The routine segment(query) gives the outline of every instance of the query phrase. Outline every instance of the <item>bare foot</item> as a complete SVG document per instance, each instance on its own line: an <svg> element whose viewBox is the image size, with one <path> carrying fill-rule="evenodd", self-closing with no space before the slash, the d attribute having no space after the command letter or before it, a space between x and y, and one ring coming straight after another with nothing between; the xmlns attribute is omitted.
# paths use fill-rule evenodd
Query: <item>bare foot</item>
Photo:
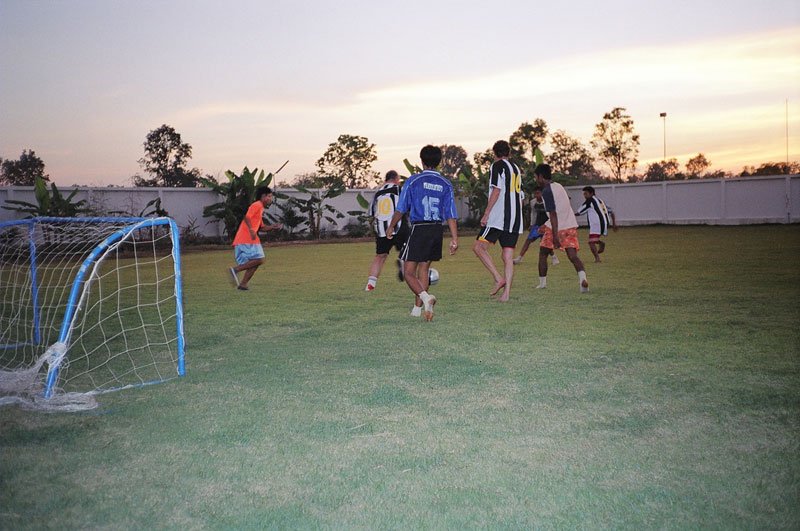
<svg viewBox="0 0 800 531"><path fill-rule="evenodd" d="M493 290L493 291L490 292L490 295L496 295L501 289L505 287L506 283L504 279L500 281L495 283Z"/></svg>
<svg viewBox="0 0 800 531"><path fill-rule="evenodd" d="M601 261L599 257L595 259L595 263L600 263Z"/></svg>
<svg viewBox="0 0 800 531"><path fill-rule="evenodd" d="M493 302L502 302L506 303L509 302L509 298L508 294L505 293L499 297L495 299L493 299Z"/></svg>

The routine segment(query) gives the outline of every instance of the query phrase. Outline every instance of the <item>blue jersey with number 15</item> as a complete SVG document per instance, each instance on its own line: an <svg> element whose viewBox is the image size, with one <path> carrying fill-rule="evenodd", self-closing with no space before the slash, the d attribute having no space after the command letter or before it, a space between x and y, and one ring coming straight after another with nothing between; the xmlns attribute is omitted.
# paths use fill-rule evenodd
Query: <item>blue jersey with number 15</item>
<svg viewBox="0 0 800 531"><path fill-rule="evenodd" d="M441 222L447 219L457 218L453 187L450 182L437 172L433 170L426 170L410 177L404 184L396 207L397 211L404 213L409 212L409 222Z"/></svg>

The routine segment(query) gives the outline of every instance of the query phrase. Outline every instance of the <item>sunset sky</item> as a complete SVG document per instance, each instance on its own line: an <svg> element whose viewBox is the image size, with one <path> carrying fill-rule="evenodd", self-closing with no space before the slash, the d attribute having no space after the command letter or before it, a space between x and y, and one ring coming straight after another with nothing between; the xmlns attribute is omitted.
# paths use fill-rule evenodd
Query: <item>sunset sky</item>
<svg viewBox="0 0 800 531"><path fill-rule="evenodd" d="M642 1L505 2L449 1L361 2L210 0L1 0L0 5L0 157L18 159L23 149L34 149L56 184L127 185L138 171L146 133L166 123L174 127L194 149L190 165L215 176L247 166L271 170L290 160L278 178L282 183L311 170L328 145L343 133L368 137L377 148L376 170L401 169L405 156L415 161L422 144L461 144L471 155L510 135L522 122L544 118L552 131L562 129L588 144L596 123L615 106L626 107L641 138L639 171L663 155L664 123L658 113L666 112L666 151L682 163L702 151L715 168L739 172L743 166L786 160L786 103L788 99L790 160L800 161L800 2L794 0L671 1L653 5Z"/></svg>

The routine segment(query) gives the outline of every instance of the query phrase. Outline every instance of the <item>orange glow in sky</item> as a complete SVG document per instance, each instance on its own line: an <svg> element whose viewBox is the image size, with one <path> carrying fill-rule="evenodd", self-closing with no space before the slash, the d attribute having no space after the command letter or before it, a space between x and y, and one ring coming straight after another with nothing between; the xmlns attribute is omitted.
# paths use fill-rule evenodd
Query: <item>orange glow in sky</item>
<svg viewBox="0 0 800 531"><path fill-rule="evenodd" d="M0 5L0 94L0 156L16 159L24 149L33 149L45 161L46 170L57 184L128 184L138 168L145 134L164 123L171 124L194 149L190 165L216 176L245 166L274 169L289 159L280 182L312 170L327 146L343 133L368 137L377 147L376 171L402 170L402 158L416 159L420 147L426 143L462 145L471 155L510 135L523 122L542 117L553 131L561 129L588 144L596 123L615 106L626 107L641 138L639 171L663 156L665 124L667 155L683 163L701 151L712 163L711 169L739 172L743 166L786 160L787 116L790 160L800 160L800 11L795 2L770 1L770 17L745 2L733 1L729 9L747 20L721 16L719 2L697 2L694 26L681 13L649 11L638 3L617 1L572 11L510 3L508 11L518 16L503 25L491 24L492 9L480 3L414 2L393 9L347 1L336 7L322 2L277 2L268 9L259 2L235 1L228 7L213 1L194 1L189 12L184 1L122 3L7 0ZM429 9L432 25L419 24L419 13ZM525 17L535 15L540 25L525 23ZM617 19L604 20L617 8Z"/></svg>

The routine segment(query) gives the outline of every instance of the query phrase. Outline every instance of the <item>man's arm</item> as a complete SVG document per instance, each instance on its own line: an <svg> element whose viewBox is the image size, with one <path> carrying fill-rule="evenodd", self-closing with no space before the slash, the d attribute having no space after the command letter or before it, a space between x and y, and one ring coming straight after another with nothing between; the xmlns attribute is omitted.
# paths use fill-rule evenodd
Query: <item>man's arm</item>
<svg viewBox="0 0 800 531"><path fill-rule="evenodd" d="M402 217L404 213L396 210L395 211L391 219L387 228L387 239L392 239L393 237L394 228L396 224Z"/></svg>
<svg viewBox="0 0 800 531"><path fill-rule="evenodd" d="M251 224L248 218L246 217L245 216L244 221L249 231L250 236L251 240L257 239L256 238L256 233L253 229Z"/></svg>
<svg viewBox="0 0 800 531"><path fill-rule="evenodd" d="M490 212L500 196L500 189L495 187L491 189L491 191L486 210L480 222L482 226L486 226Z"/></svg>
<svg viewBox="0 0 800 531"><path fill-rule="evenodd" d="M449 246L450 254L453 255L455 254L458 248L457 222L456 218L448 218L447 222L451 235L452 240Z"/></svg>

